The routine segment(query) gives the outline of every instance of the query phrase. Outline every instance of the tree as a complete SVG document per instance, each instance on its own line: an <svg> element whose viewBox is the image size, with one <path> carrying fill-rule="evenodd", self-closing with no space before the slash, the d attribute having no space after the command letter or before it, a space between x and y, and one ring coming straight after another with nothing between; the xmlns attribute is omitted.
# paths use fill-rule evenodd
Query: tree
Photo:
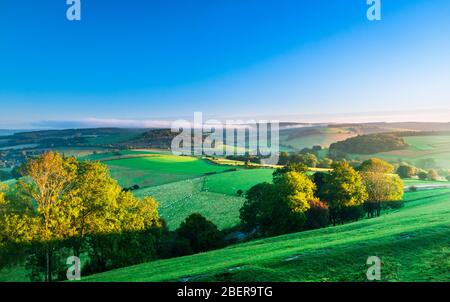
<svg viewBox="0 0 450 302"><path fill-rule="evenodd" d="M322 159L321 159L317 165L317 167L322 168L323 168L327 169L331 167L333 163L333 160L327 157L326 157Z"/></svg>
<svg viewBox="0 0 450 302"><path fill-rule="evenodd" d="M390 174L394 172L394 166L383 160L376 158L370 158L362 163L359 168L359 171L363 172L367 172L380 173Z"/></svg>
<svg viewBox="0 0 450 302"><path fill-rule="evenodd" d="M434 181L440 180L439 179L439 175L437 171L433 169L429 171L428 174L428 179Z"/></svg>
<svg viewBox="0 0 450 302"><path fill-rule="evenodd" d="M243 229L247 231L251 231L261 226L264 220L264 215L266 211L264 208L268 201L272 196L274 192L274 188L273 184L266 183L262 183L254 186L248 190L245 194L246 201L245 201L243 206L240 210L240 218Z"/></svg>
<svg viewBox="0 0 450 302"><path fill-rule="evenodd" d="M446 179L448 181L450 181L450 176L447 176Z"/></svg>
<svg viewBox="0 0 450 302"><path fill-rule="evenodd" d="M293 213L303 213L307 211L310 207L308 201L314 198L314 193L316 188L313 182L304 174L296 172L287 172L278 179L274 180L276 187L277 191L285 198L288 205L290 209Z"/></svg>
<svg viewBox="0 0 450 302"><path fill-rule="evenodd" d="M423 171L420 172L416 175L418 176L420 180L426 180L428 177L428 173Z"/></svg>
<svg viewBox="0 0 450 302"><path fill-rule="evenodd" d="M46 260L46 270L45 281L52 281L52 254L55 248L55 242L63 239L68 235L65 227L68 223L67 217L64 214L62 204L62 196L72 187L72 181L76 174L76 160L73 158L64 158L57 153L51 152L47 152L37 158L29 160L24 168L24 175L27 176L27 180L18 180L18 190L25 196L29 197L36 205L29 218L29 214L21 216L24 220L21 222L32 220L33 224L29 225L29 228L33 228L34 237L32 241L42 242Z"/></svg>
<svg viewBox="0 0 450 302"><path fill-rule="evenodd" d="M368 193L368 198L365 205L366 210L369 217L373 217L375 211L377 216L380 216L383 202L396 201L401 201L404 193L404 185L400 178L396 175L391 175L383 173L370 172L362 173L363 178L367 193Z"/></svg>
<svg viewBox="0 0 450 302"><path fill-rule="evenodd" d="M77 173L73 180L71 188L66 192L62 204L64 211L70 222L69 226L70 232L68 235L72 244L75 256L79 257L81 248L87 236L97 233L104 233L113 232L118 230L117 225L111 222L114 217L115 211L117 207L117 202L122 190L115 180L111 179L107 166L99 162L77 162Z"/></svg>
<svg viewBox="0 0 450 302"><path fill-rule="evenodd" d="M401 178L405 179L408 178L412 178L415 174L416 173L416 169L414 167L407 165L400 165L397 170L396 172L400 177Z"/></svg>
<svg viewBox="0 0 450 302"><path fill-rule="evenodd" d="M367 192L360 174L356 171L345 161L339 161L334 163L332 167L333 169L326 177L325 185L322 194L324 199L330 208L330 215L333 225L335 225L343 209L346 207L360 206L367 200L368 196Z"/></svg>
<svg viewBox="0 0 450 302"><path fill-rule="evenodd" d="M157 211L158 204L153 198L147 197L142 200L137 199L131 192L125 192L121 191L116 201L117 205L113 210L108 217L109 222L111 225L110 232L104 233L99 232L88 236L89 250L89 262L83 269L83 273L93 273L132 265L150 261L156 258L158 244L162 235L163 222L160 218Z"/></svg>
<svg viewBox="0 0 450 302"><path fill-rule="evenodd" d="M184 238L189 241L190 246L193 252L197 253L199 252L203 252L221 247L223 246L223 236L215 224L208 220L200 214L194 213L189 216L179 227L176 231L179 237Z"/></svg>
<svg viewBox="0 0 450 302"><path fill-rule="evenodd" d="M313 229L322 228L328 226L330 220L329 213L329 207L323 202L317 199L313 199L308 201L310 208L306 212L306 220L305 229Z"/></svg>
<svg viewBox="0 0 450 302"><path fill-rule="evenodd" d="M289 163L289 164L282 168L277 168L273 174L273 178L275 182L284 174L291 172L304 173L310 170L309 169L305 164L299 163Z"/></svg>
<svg viewBox="0 0 450 302"><path fill-rule="evenodd" d="M25 245L29 251L28 263L36 279L44 271L44 279L49 282L58 271L55 265L66 257L70 247L76 255L80 255L80 250L83 244L89 244L90 265L95 268L111 268L150 260L155 256L157 243L163 223L158 214L156 201L149 197L139 200L129 192L124 192L121 188L110 176L107 167L101 163L79 162L74 158L63 157L57 153L47 152L39 157L28 161L25 166L24 177L17 182L15 193L7 198L7 202L3 202L3 193L0 211L1 241Z"/></svg>
<svg viewBox="0 0 450 302"><path fill-rule="evenodd" d="M316 155L312 153L309 153L302 155L301 159L301 163L302 163L309 167L315 168L317 165L318 164L318 160Z"/></svg>
<svg viewBox="0 0 450 302"><path fill-rule="evenodd" d="M305 212L310 208L308 201L314 199L315 185L305 174L291 171L274 176L274 184L263 183L252 187L246 194L246 201L240 211L240 215L243 226L246 230L256 230L265 235L277 235L301 230L306 220Z"/></svg>
<svg viewBox="0 0 450 302"><path fill-rule="evenodd" d="M237 196L241 197L244 193L244 191L240 189L238 191L237 189L237 193L236 191Z"/></svg>
<svg viewBox="0 0 450 302"><path fill-rule="evenodd" d="M289 154L286 152L280 152L279 157L279 159L278 164L281 165L287 165L289 162Z"/></svg>

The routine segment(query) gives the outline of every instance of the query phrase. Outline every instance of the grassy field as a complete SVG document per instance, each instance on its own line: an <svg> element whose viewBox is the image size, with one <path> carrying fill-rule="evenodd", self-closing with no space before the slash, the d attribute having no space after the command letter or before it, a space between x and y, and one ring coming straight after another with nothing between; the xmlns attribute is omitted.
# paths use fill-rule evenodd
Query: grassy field
<svg viewBox="0 0 450 302"><path fill-rule="evenodd" d="M382 280L387 281L450 281L450 193L450 189L414 192L405 194L405 206L374 219L365 219L351 224L254 241L229 247L224 249L196 255L152 262L85 277L83 281L219 281L365 281L366 261L369 256L379 256L382 260Z"/></svg>
<svg viewBox="0 0 450 302"><path fill-rule="evenodd" d="M241 197L209 192L204 188L206 177L200 177L154 187L151 187L135 191L135 195L139 197L150 196L154 197L159 203L159 214L165 219L168 224L169 229L176 229L185 218L191 214L197 212L217 224L220 229L231 227L239 223L239 210L242 206L244 201Z"/></svg>
<svg viewBox="0 0 450 302"><path fill-rule="evenodd" d="M405 137L405 141L411 146L404 150L400 150L367 155L352 155L353 158L357 157L363 160L372 157L376 157L390 161L396 161L400 159L411 162L415 165L419 164L422 159L434 159L438 167L446 169L450 169L450 136L442 135L443 136L436 135L434 136L419 136Z"/></svg>
<svg viewBox="0 0 450 302"><path fill-rule="evenodd" d="M325 127L321 128L316 128L318 133L310 135L300 136L302 137L291 138L287 135L281 134L280 137L280 144L288 149L281 151L298 151L304 148L310 148L316 145L328 148L331 144L340 141L342 141L357 135L355 132L348 130L340 128L332 128Z"/></svg>
<svg viewBox="0 0 450 302"><path fill-rule="evenodd" d="M152 196L159 202L159 213L167 222L170 229L176 229L183 220L189 215L195 212L199 213L215 223L221 229L236 226L239 222L239 210L242 206L245 200L243 197L237 196L236 191L240 189L244 191L256 184L263 182L271 182L273 170L269 169L250 169L222 173L171 183L163 185L136 190L134 194L139 197Z"/></svg>
<svg viewBox="0 0 450 302"><path fill-rule="evenodd" d="M221 172L231 168L224 166L215 165L201 159L193 157L189 157L175 156L167 154L154 154L143 157L128 158L109 160L104 160L104 163L108 165L111 171L112 177L118 180L119 184L124 187L129 187L135 185L142 187L147 187L160 185L203 176L208 173Z"/></svg>

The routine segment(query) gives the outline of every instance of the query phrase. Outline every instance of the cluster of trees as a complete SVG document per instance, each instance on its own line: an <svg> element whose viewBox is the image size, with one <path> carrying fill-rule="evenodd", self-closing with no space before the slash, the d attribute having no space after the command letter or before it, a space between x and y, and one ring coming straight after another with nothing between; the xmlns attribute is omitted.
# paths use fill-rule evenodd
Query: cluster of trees
<svg viewBox="0 0 450 302"><path fill-rule="evenodd" d="M345 154L372 154L382 152L386 152L396 150L400 150L404 149L408 147L408 145L403 138L395 134L384 133L380 134L376 134L362 135L351 138L344 141L334 143L330 145L329 152L331 157L334 158L345 156Z"/></svg>
<svg viewBox="0 0 450 302"><path fill-rule="evenodd" d="M321 146L317 146L310 149L304 149L298 153L290 154L286 152L280 152L278 164L280 165L297 164L302 164L314 168L318 167L321 168L330 168L333 162L330 158L318 159L318 155L317 152L321 150Z"/></svg>
<svg viewBox="0 0 450 302"><path fill-rule="evenodd" d="M357 220L364 216L365 211L369 217L379 216L384 205L391 203L400 204L403 196L403 184L399 177L392 174L394 167L388 163L378 159L371 159L362 163L357 172L347 161L337 161L332 164L332 171L328 173L315 173L312 177L307 174L307 166L303 164L290 164L276 171L273 176L273 184L263 183L255 186L245 193L246 201L240 212L240 216L243 228L248 231L254 231L263 236L269 236L328 226L330 223L334 225L348 221Z"/></svg>
<svg viewBox="0 0 450 302"><path fill-rule="evenodd" d="M224 235L213 223L199 214L192 214L173 232L168 230L164 221L159 216L156 201L149 197L138 199L127 189L123 189L110 176L108 167L99 162L81 162L72 157L63 157L58 153L49 152L30 160L22 167L22 177L12 189L0 185L0 268L9 265L25 263L30 272L31 281L49 281L65 279L67 267L66 260L70 255L84 258L82 270L83 275L105 271L149 261L159 258L166 258L201 252L225 246Z"/></svg>
<svg viewBox="0 0 450 302"><path fill-rule="evenodd" d="M61 273L61 259L66 259L66 255L80 256L83 251L89 254L89 266L92 271L99 271L149 260L155 256L148 243L156 241L163 223L158 214L156 201L151 198L139 200L128 192L124 192L110 176L107 167L100 163L92 162L78 162L74 157L64 158L59 153L48 152L39 157L28 161L24 168L24 177L19 180L14 188L7 190L3 187L0 209L0 248L10 262L24 260L15 256L26 256L28 266L31 270L33 279L51 281ZM16 253L20 246L21 253Z"/></svg>
<svg viewBox="0 0 450 302"><path fill-rule="evenodd" d="M427 171L413 166L408 164L400 164L396 171L396 175L397 173L401 178L406 179L410 178L417 177L422 180L428 180L435 181L440 179L440 177L439 172L435 169L431 169Z"/></svg>

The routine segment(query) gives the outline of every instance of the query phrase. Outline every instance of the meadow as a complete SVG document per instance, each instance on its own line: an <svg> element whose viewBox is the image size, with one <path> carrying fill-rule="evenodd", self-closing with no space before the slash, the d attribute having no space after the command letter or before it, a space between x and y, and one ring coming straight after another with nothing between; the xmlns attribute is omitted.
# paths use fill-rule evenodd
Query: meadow
<svg viewBox="0 0 450 302"><path fill-rule="evenodd" d="M352 155L351 158L359 158L363 160L372 157L377 157L389 161L394 161L402 160L410 162L415 165L419 164L422 159L433 159L438 167L445 169L450 169L450 135L431 135L429 136L418 136L404 137L405 141L411 146L404 150L399 150L368 155Z"/></svg>
<svg viewBox="0 0 450 302"><path fill-rule="evenodd" d="M225 171L231 168L224 166L215 165L199 158L183 156L176 156L168 154L150 154L143 150L141 156L134 156L119 158L96 158L96 160L102 160L110 168L112 177L118 180L119 184L123 187L129 187L136 185L142 187L150 187L203 176L210 173L217 173ZM108 155L99 155L103 157Z"/></svg>
<svg viewBox="0 0 450 302"><path fill-rule="evenodd" d="M85 277L82 281L243 281L366 281L366 261L369 256L379 256L382 261L382 281L450 281L450 189L437 190L412 192L405 194L405 204L403 208L389 211L379 218L361 220L350 224L253 241L210 252L189 256L152 262Z"/></svg>
<svg viewBox="0 0 450 302"><path fill-rule="evenodd" d="M221 229L227 228L235 226L239 223L239 210L242 206L245 200L243 197L237 195L238 190L247 190L258 183L271 181L273 169L249 169L215 174L176 182L163 185L136 190L134 194L139 197L152 196L159 202L159 214L165 219L168 224L169 229L176 229L186 217L195 212L199 213L216 224Z"/></svg>

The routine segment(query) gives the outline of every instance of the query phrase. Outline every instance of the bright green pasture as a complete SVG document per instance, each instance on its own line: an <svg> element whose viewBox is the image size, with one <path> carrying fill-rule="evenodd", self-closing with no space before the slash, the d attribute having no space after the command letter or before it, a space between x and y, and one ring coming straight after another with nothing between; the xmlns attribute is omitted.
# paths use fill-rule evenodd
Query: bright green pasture
<svg viewBox="0 0 450 302"><path fill-rule="evenodd" d="M405 204L403 208L386 213L379 218L367 219L344 225L249 242L206 253L142 264L86 277L83 281L168 281L172 280L215 281L221 280L226 281L366 281L367 257L378 256L382 261L382 281L450 281L450 189L435 190L405 193Z"/></svg>
<svg viewBox="0 0 450 302"><path fill-rule="evenodd" d="M201 214L208 219L212 221L221 229L236 226L239 222L239 210L242 206L244 202L244 198L211 192L206 191L205 180L208 177L200 177L154 187L151 187L135 191L135 195L139 197L152 196L159 202L159 213L161 217L165 219L170 229L176 229L184 219L191 214L196 212ZM223 174L234 174L232 172Z"/></svg>
<svg viewBox="0 0 450 302"><path fill-rule="evenodd" d="M155 154L147 157L128 158L104 161L110 168L112 177L118 180L119 184L124 187L129 187L135 185L142 187L147 187L159 185L202 176L207 173L222 172L230 168L229 167L216 165L210 163L204 160L193 157L174 156L172 155Z"/></svg>
<svg viewBox="0 0 450 302"><path fill-rule="evenodd" d="M206 179L206 187L209 192L212 192L236 196L236 192L239 190L246 191L256 184L266 182L271 182L274 169L268 169L265 168L261 169L252 169L240 170L235 172L223 173L218 174L209 176Z"/></svg>

